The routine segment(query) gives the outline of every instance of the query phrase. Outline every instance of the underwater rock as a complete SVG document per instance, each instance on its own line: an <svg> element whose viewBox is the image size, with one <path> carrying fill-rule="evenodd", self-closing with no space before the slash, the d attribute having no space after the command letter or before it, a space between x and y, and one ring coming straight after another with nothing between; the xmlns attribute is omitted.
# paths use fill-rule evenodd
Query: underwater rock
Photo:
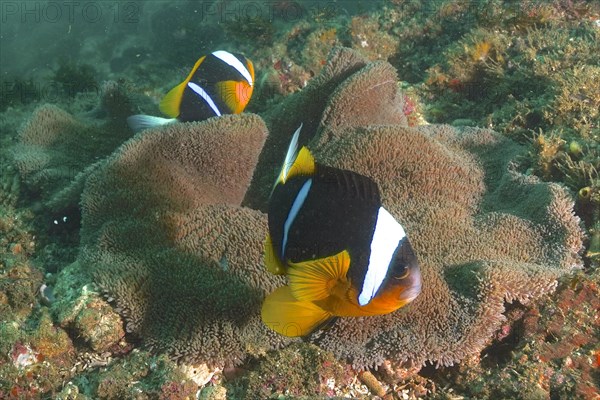
<svg viewBox="0 0 600 400"><path fill-rule="evenodd" d="M59 393L56 393L55 398L57 400L88 400L91 398L80 392L79 387L72 382L67 382Z"/></svg>
<svg viewBox="0 0 600 400"><path fill-rule="evenodd" d="M263 357L248 371L238 379L226 383L228 398L243 399L303 398L310 395L314 398L357 398L355 387L355 375L349 366L339 362L329 353L312 344L299 342L294 343L282 350L270 352Z"/></svg>
<svg viewBox="0 0 600 400"><path fill-rule="evenodd" d="M327 330L315 332L308 339L358 368L388 363L392 369L408 364L419 366L428 361L437 365L450 365L480 351L504 319L505 302L527 303L554 289L558 278L581 265L582 232L573 211L573 201L563 187L520 174L514 160L524 149L490 130L438 125L407 127L392 66L384 62L366 63L347 49L337 49L320 76L301 93L285 101L265 118L272 128L244 202L263 208L278 167L290 136L301 121L305 122L307 142L319 163L368 175L378 182L385 207L405 226L423 270L423 292L411 305L388 315L358 318L340 318ZM263 327L258 316L263 296L285 283L283 278L269 275L263 265L262 242L266 232L266 216L258 211L239 206L250 181L267 129L258 117L245 114L169 126L143 133L125 144L89 176L82 199L83 217L81 262L92 274L126 320L126 329L159 351L167 351L179 360L205 362L213 366L240 363L247 354L259 354L290 342Z"/></svg>
<svg viewBox="0 0 600 400"><path fill-rule="evenodd" d="M0 398L41 399L41 394L60 390L63 382L69 380L73 375L76 356L76 350L66 331L53 325L52 320L46 308L42 307L37 311L35 318L20 322L16 320L0 322L0 348L2 352L0 356Z"/></svg>
<svg viewBox="0 0 600 400"><path fill-rule="evenodd" d="M7 322L12 319L25 318L31 314L35 303L36 295L43 281L43 273L39 269L34 267L31 262L21 260L15 261L13 265L9 265L10 258L6 257L6 261L0 261L0 313Z"/></svg>
<svg viewBox="0 0 600 400"><path fill-rule="evenodd" d="M154 356L142 351L135 350L121 359L117 360L101 370L97 375L90 379L88 386L95 387L95 398L108 400L129 399L160 399L187 400L195 398L197 386L194 382L185 376L179 367L165 356Z"/></svg>
<svg viewBox="0 0 600 400"><path fill-rule="evenodd" d="M537 398L576 399L597 399L600 392L600 381L596 378L600 365L600 284L600 270L575 273L562 279L555 294L526 309L522 307L514 307L507 314L508 319L502 326L501 333L485 351L486 357L481 363L463 363L457 368L441 371L441 381L451 382L456 391L469 398L520 398L534 399L534 394L539 393ZM520 377L516 382L514 376Z"/></svg>
<svg viewBox="0 0 600 400"><path fill-rule="evenodd" d="M90 347L94 351L98 353L107 352L121 340L125 335L122 326L122 322L120 318L104 300L98 299L93 299L79 312L74 322L73 327L78 337L84 340Z"/></svg>
<svg viewBox="0 0 600 400"><path fill-rule="evenodd" d="M199 400L227 400L227 390L223 386L217 385L215 386L208 386L202 389L199 394L198 397Z"/></svg>

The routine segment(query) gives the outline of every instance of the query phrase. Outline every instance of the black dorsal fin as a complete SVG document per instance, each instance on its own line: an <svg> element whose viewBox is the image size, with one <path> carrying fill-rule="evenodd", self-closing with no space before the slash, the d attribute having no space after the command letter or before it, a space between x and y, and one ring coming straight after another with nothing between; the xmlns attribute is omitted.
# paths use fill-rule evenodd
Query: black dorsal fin
<svg viewBox="0 0 600 400"><path fill-rule="evenodd" d="M377 183L371 178L352 171L323 166L319 163L319 168L317 174L320 180L329 185L333 185L341 195L362 200L371 204L380 202L380 193Z"/></svg>

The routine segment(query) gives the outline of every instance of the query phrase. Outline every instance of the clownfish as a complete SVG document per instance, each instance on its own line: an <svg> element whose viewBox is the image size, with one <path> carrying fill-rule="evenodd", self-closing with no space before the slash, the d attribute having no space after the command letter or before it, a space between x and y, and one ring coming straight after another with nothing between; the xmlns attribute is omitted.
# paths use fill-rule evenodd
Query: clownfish
<svg viewBox="0 0 600 400"><path fill-rule="evenodd" d="M162 112L172 118L165 118L139 114L128 117L127 122L131 129L137 132L143 129L167 124L179 121L184 122L204 120L208 118L225 114L238 114L244 110L251 98L254 86L254 68L252 62L243 55L230 53L226 51L220 50L202 57L198 60L185 80L167 93L160 103L159 107Z"/></svg>
<svg viewBox="0 0 600 400"><path fill-rule="evenodd" d="M278 275L287 274L289 284L277 289L265 298L261 312L262 321L271 329L285 336L304 336L324 325L333 317L351 317L387 314L396 310L415 299L421 290L421 275L417 259L403 227L382 205L378 185L370 178L351 171L334 168L316 163L310 151L304 146L298 153L297 146L301 125L294 135L283 166L271 194L268 207L268 233L264 244L265 264L269 272Z"/></svg>

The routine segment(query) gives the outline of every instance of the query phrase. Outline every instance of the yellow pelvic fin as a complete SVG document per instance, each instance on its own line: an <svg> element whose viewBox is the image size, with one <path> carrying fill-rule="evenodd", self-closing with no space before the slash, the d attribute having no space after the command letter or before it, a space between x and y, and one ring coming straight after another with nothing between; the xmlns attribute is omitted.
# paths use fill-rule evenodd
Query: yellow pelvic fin
<svg viewBox="0 0 600 400"><path fill-rule="evenodd" d="M296 300L292 294L289 286L285 286L277 289L266 297L262 307L261 314L262 319L266 326L278 333L282 335L290 337L305 336L311 332L332 316L330 314L311 302Z"/></svg>
<svg viewBox="0 0 600 400"><path fill-rule="evenodd" d="M296 299L302 301L313 301L322 300L328 297L332 294L332 290L339 281L346 281L346 277L350 264L350 254L345 250L335 255L325 258L296 263L289 263L288 274L291 292Z"/></svg>
<svg viewBox="0 0 600 400"><path fill-rule="evenodd" d="M314 175L315 171L315 163L314 158L308 148L304 146L299 152L292 165L286 168L285 164L276 183L285 183L285 181L295 176L309 176Z"/></svg>
<svg viewBox="0 0 600 400"><path fill-rule="evenodd" d="M275 275L280 275L285 274L286 270L273 246L272 240L269 233L267 235L264 242L264 252L265 266L269 272Z"/></svg>
<svg viewBox="0 0 600 400"><path fill-rule="evenodd" d="M200 65L204 61L205 55L197 61L191 71L187 77L183 82L176 86L167 93L163 98L160 103L159 107L162 112L167 115L173 118L177 118L180 113L180 106L184 91L188 83Z"/></svg>
<svg viewBox="0 0 600 400"><path fill-rule="evenodd" d="M228 107L232 114L238 114L242 112L248 103L251 97L254 88L245 81L223 81L216 83L216 90L218 95Z"/></svg>

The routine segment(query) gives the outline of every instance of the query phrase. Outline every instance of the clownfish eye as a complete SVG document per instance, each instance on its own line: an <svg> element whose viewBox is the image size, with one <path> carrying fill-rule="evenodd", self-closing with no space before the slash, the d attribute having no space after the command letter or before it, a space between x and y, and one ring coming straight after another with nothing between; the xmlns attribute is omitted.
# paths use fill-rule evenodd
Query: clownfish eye
<svg viewBox="0 0 600 400"><path fill-rule="evenodd" d="M403 274L399 276L395 276L394 279L399 280L400 280L404 279L408 277L410 273L410 270L407 268L405 268L405 270Z"/></svg>

